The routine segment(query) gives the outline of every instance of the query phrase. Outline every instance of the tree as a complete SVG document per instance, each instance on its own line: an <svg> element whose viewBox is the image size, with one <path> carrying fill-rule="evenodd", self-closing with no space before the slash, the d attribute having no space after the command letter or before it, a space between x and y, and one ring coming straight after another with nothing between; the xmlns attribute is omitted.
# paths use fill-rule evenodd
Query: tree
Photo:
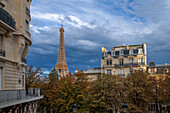
<svg viewBox="0 0 170 113"><path fill-rule="evenodd" d="M40 67L34 68L31 64L30 66L26 68L26 70L25 83L26 89L29 88L40 88L41 84L41 77L40 76L42 75L41 68Z"/></svg>
<svg viewBox="0 0 170 113"><path fill-rule="evenodd" d="M93 112L104 112L102 111L109 112L113 111L117 112L120 106L122 99L122 95L123 89L120 77L115 75L101 75L103 76L99 78L95 81L93 83L90 88L88 99L90 107L90 111Z"/></svg>
<svg viewBox="0 0 170 113"><path fill-rule="evenodd" d="M153 80L147 73L143 73L142 71L138 71L134 73L127 77L125 83L126 88L127 88L125 96L126 96L126 100L129 104L128 108L130 112L134 112L134 113L138 112L139 113L143 113L148 112L148 108L149 104L153 101L154 89L153 91L154 87Z"/></svg>
<svg viewBox="0 0 170 113"><path fill-rule="evenodd" d="M82 73L78 73L74 75L73 76L70 72L68 75L61 77L58 79L56 75L54 73L50 73L46 80L46 81L43 86L43 93L44 97L41 101L40 103L41 105L41 109L42 109L44 105L47 108L45 109L48 113L51 109L52 110L56 113L61 112L71 112L73 103L76 103L78 107L78 111L80 112L84 112L87 108L86 107L86 98L88 93L88 89L89 83L87 77Z"/></svg>
<svg viewBox="0 0 170 113"><path fill-rule="evenodd" d="M159 107L160 112L162 112L161 107L162 109L162 105L169 105L170 103L170 84L169 86L170 80L170 73L166 73L160 72L162 73L156 74L155 79L155 87L156 85L155 89L156 87L155 93L155 97L157 100L157 104L159 104L159 105L160 109Z"/></svg>

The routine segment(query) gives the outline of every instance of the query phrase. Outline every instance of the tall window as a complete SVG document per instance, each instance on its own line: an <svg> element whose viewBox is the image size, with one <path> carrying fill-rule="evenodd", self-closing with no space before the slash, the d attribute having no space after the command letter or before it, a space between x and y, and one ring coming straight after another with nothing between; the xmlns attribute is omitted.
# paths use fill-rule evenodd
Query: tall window
<svg viewBox="0 0 170 113"><path fill-rule="evenodd" d="M129 52L130 55L133 54L133 50L130 49Z"/></svg>
<svg viewBox="0 0 170 113"><path fill-rule="evenodd" d="M119 53L119 55L124 55L123 51L122 49Z"/></svg>
<svg viewBox="0 0 170 113"><path fill-rule="evenodd" d="M143 49L139 48L141 49L138 49L138 54L143 54Z"/></svg>
<svg viewBox="0 0 170 113"><path fill-rule="evenodd" d="M2 68L0 68L0 91L2 86L1 80L2 82Z"/></svg>
<svg viewBox="0 0 170 113"><path fill-rule="evenodd" d="M119 59L119 63L120 65L124 65L124 59Z"/></svg>
<svg viewBox="0 0 170 113"><path fill-rule="evenodd" d="M130 68L129 70L129 74L130 76L133 72L133 68Z"/></svg>
<svg viewBox="0 0 170 113"><path fill-rule="evenodd" d="M143 64L143 58L139 58L138 60L138 64Z"/></svg>
<svg viewBox="0 0 170 113"><path fill-rule="evenodd" d="M133 65L133 58L129 58L129 64L132 65Z"/></svg>
<svg viewBox="0 0 170 113"><path fill-rule="evenodd" d="M119 70L119 75L122 76L124 76L124 70L122 69Z"/></svg>
<svg viewBox="0 0 170 113"><path fill-rule="evenodd" d="M29 23L26 19L26 30L29 31Z"/></svg>
<svg viewBox="0 0 170 113"><path fill-rule="evenodd" d="M111 69L107 69L107 74L112 74Z"/></svg>
<svg viewBox="0 0 170 113"><path fill-rule="evenodd" d="M107 60L107 65L112 65L112 60Z"/></svg>
<svg viewBox="0 0 170 113"><path fill-rule="evenodd" d="M22 75L22 85L24 88L24 82L25 84L24 80L25 82L24 75Z"/></svg>
<svg viewBox="0 0 170 113"><path fill-rule="evenodd" d="M2 47L2 36L0 34L0 51Z"/></svg>

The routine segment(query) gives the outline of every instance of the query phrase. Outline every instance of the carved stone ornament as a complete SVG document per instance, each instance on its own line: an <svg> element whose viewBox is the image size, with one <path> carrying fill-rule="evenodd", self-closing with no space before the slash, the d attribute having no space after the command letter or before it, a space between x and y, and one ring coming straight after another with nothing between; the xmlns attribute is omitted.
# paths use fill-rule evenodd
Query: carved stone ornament
<svg viewBox="0 0 170 113"><path fill-rule="evenodd" d="M5 66L5 62L0 61L0 67L4 67Z"/></svg>
<svg viewBox="0 0 170 113"><path fill-rule="evenodd" d="M13 36L13 32L8 32L6 35L7 38L12 38Z"/></svg>

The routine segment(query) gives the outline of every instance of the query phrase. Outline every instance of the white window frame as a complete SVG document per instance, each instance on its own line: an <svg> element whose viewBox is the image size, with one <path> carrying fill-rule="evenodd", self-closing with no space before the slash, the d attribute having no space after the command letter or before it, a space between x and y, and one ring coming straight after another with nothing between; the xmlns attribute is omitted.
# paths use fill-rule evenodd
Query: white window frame
<svg viewBox="0 0 170 113"><path fill-rule="evenodd" d="M122 69L119 70L119 75L122 76L124 76L124 70Z"/></svg>
<svg viewBox="0 0 170 113"><path fill-rule="evenodd" d="M129 49L129 55L133 54L133 50Z"/></svg>
<svg viewBox="0 0 170 113"><path fill-rule="evenodd" d="M112 74L112 70L111 69L107 69L107 74L111 74L110 75Z"/></svg>
<svg viewBox="0 0 170 113"><path fill-rule="evenodd" d="M143 49L139 48L141 49L138 49L138 54L143 54Z"/></svg>

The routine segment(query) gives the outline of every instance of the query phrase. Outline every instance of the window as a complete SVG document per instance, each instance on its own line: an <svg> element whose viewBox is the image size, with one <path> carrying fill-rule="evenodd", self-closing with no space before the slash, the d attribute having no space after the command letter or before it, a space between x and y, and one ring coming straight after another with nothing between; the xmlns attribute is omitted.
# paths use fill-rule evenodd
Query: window
<svg viewBox="0 0 170 113"><path fill-rule="evenodd" d="M29 31L29 23L26 19L26 30Z"/></svg>
<svg viewBox="0 0 170 113"><path fill-rule="evenodd" d="M111 56L115 56L114 52L111 52Z"/></svg>
<svg viewBox="0 0 170 113"><path fill-rule="evenodd" d="M130 76L133 72L133 68L130 68L129 70L129 74Z"/></svg>
<svg viewBox="0 0 170 113"><path fill-rule="evenodd" d="M2 38L0 34L0 50L2 49L1 45L2 47Z"/></svg>
<svg viewBox="0 0 170 113"><path fill-rule="evenodd" d="M100 76L102 75L97 75L98 78L102 77Z"/></svg>
<svg viewBox="0 0 170 113"><path fill-rule="evenodd" d="M138 60L138 64L143 64L143 58L139 58Z"/></svg>
<svg viewBox="0 0 170 113"><path fill-rule="evenodd" d="M124 55L128 55L129 54L129 50L124 50Z"/></svg>
<svg viewBox="0 0 170 113"><path fill-rule="evenodd" d="M143 68L139 68L140 71L143 71Z"/></svg>
<svg viewBox="0 0 170 113"><path fill-rule="evenodd" d="M143 54L143 50L142 52L143 49L139 48L141 49L138 49L138 54Z"/></svg>
<svg viewBox="0 0 170 113"><path fill-rule="evenodd" d="M133 50L129 50L129 53L130 55L133 54Z"/></svg>
<svg viewBox="0 0 170 113"><path fill-rule="evenodd" d="M119 63L120 65L124 65L124 59L119 59Z"/></svg>
<svg viewBox="0 0 170 113"><path fill-rule="evenodd" d="M133 53L136 54L138 54L138 49L133 49Z"/></svg>
<svg viewBox="0 0 170 113"><path fill-rule="evenodd" d="M22 85L24 88L25 78L24 80L24 75L22 75Z"/></svg>
<svg viewBox="0 0 170 113"><path fill-rule="evenodd" d="M115 51L115 55L119 55L119 51Z"/></svg>
<svg viewBox="0 0 170 113"><path fill-rule="evenodd" d="M133 58L129 58L129 64L132 65L133 65Z"/></svg>
<svg viewBox="0 0 170 113"><path fill-rule="evenodd" d="M107 74L112 74L111 69L107 69Z"/></svg>
<svg viewBox="0 0 170 113"><path fill-rule="evenodd" d="M104 55L102 56L106 57L107 56L107 52L104 52Z"/></svg>
<svg viewBox="0 0 170 113"><path fill-rule="evenodd" d="M0 89L1 91L1 86L2 74L2 68L0 68Z"/></svg>
<svg viewBox="0 0 170 113"><path fill-rule="evenodd" d="M119 53L119 55L124 55L123 51L122 49Z"/></svg>
<svg viewBox="0 0 170 113"><path fill-rule="evenodd" d="M122 69L119 70L119 75L122 76L124 76L124 70Z"/></svg>
<svg viewBox="0 0 170 113"><path fill-rule="evenodd" d="M112 60L107 60L107 65L112 65Z"/></svg>

